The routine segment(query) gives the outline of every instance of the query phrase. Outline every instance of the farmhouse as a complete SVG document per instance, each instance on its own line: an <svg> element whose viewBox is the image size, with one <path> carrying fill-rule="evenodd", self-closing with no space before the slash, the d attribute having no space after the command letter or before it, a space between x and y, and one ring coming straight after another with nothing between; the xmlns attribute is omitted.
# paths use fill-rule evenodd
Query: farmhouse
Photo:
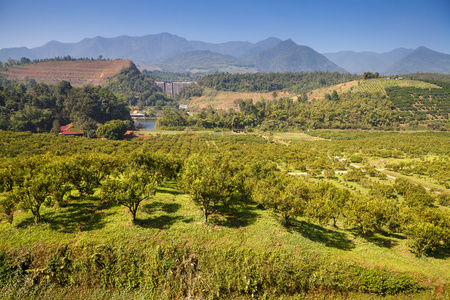
<svg viewBox="0 0 450 300"><path fill-rule="evenodd" d="M62 126L61 125L59 134L62 135L70 135L83 136L83 131L79 126L72 124L67 124L69 125Z"/></svg>
<svg viewBox="0 0 450 300"><path fill-rule="evenodd" d="M135 137L133 133L133 131L129 130L128 132L127 130L123 137L126 138L131 138Z"/></svg>

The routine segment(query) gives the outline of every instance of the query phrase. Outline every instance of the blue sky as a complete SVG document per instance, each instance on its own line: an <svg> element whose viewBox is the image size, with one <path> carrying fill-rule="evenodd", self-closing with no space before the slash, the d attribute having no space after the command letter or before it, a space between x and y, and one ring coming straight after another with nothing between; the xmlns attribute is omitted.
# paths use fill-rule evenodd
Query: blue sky
<svg viewBox="0 0 450 300"><path fill-rule="evenodd" d="M285 40L290 38L299 45L306 45L321 53L336 52L343 50L385 52L401 47L414 49L421 45L437 51L450 54L450 0L313 0L309 1L281 0L274 1L234 0L214 1L194 0L186 1L174 0L168 1L124 0L80 0L74 1L56 0L0 0L0 48L25 46L30 48L40 46L52 40L63 42L77 42L83 39L97 36L112 37L123 35L138 36L168 32L190 40L198 40L214 43L233 41L245 41L256 42L272 36Z"/></svg>

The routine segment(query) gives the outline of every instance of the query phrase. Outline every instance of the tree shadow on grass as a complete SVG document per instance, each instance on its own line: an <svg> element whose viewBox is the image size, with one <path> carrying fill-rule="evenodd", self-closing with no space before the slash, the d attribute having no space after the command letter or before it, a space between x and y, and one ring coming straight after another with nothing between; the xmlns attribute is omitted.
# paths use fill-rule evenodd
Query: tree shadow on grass
<svg viewBox="0 0 450 300"><path fill-rule="evenodd" d="M26 228L35 224L34 221L34 216L32 216L24 219L17 223L16 226L18 228ZM45 222L45 219L41 221Z"/></svg>
<svg viewBox="0 0 450 300"><path fill-rule="evenodd" d="M259 215L255 212L256 208L252 205L242 204L244 205L238 205L226 207L222 206L216 206L216 210L214 212L210 217L210 220L217 225L232 228L237 228L249 226L255 222Z"/></svg>
<svg viewBox="0 0 450 300"><path fill-rule="evenodd" d="M437 259L446 259L450 257L450 249L448 246L446 247L442 245L437 245L435 249L431 251L427 252L427 256L430 257Z"/></svg>
<svg viewBox="0 0 450 300"><path fill-rule="evenodd" d="M291 230L295 231L299 233L304 237L314 241L322 243L326 246L348 251L355 248L355 244L350 240L347 237L344 233L324 228L324 227L314 224L308 223L304 221L300 221L294 220L288 228L289 232Z"/></svg>
<svg viewBox="0 0 450 300"><path fill-rule="evenodd" d="M405 237L401 235L393 233L390 234L386 232L368 233L367 233L363 236L361 236L361 231L357 228L355 227L348 230L355 236L358 236L375 245L379 247L386 248L390 249L398 244L394 239L405 239Z"/></svg>
<svg viewBox="0 0 450 300"><path fill-rule="evenodd" d="M392 248L392 247L397 245L397 242L387 237L382 236L378 235L373 235L369 236L364 236L363 238L367 241L374 244L379 247L388 248Z"/></svg>
<svg viewBox="0 0 450 300"><path fill-rule="evenodd" d="M193 219L189 219L189 220L183 217L179 216L162 215L153 218L139 219L138 218L135 220L135 224L141 227L146 228L151 228L168 229L175 223L178 221L188 222L193 221Z"/></svg>
<svg viewBox="0 0 450 300"><path fill-rule="evenodd" d="M155 211L160 210L161 210L167 213L174 213L178 211L181 207L181 204L173 202L174 203L158 202L154 202L148 203L142 206L142 211L146 212L146 213L150 214Z"/></svg>
<svg viewBox="0 0 450 300"><path fill-rule="evenodd" d="M182 194L182 193L177 190L173 189L158 188L157 191L159 193L161 193L170 194L174 196Z"/></svg>
<svg viewBox="0 0 450 300"><path fill-rule="evenodd" d="M50 224L50 228L57 231L68 233L72 233L78 231L89 231L103 228L105 224L104 218L115 213L102 211L110 206L107 204L101 204L97 205L91 202L88 203L84 202L75 202L69 204L63 209L60 211L47 213L48 219Z"/></svg>
<svg viewBox="0 0 450 300"><path fill-rule="evenodd" d="M162 211L168 214L166 215L162 215L154 217L150 217L145 219L136 219L135 224L144 228L154 228L165 229L169 228L178 221L189 222L193 221L193 219L187 218L180 216L174 216L168 215L177 212L182 206L178 203L153 202L151 202L142 206L141 211L146 213L150 215L157 211Z"/></svg>
<svg viewBox="0 0 450 300"><path fill-rule="evenodd" d="M158 187L157 192L161 193L165 193L170 194L175 196L178 195L183 194L183 193L179 191L178 187L176 182L172 181L167 181L169 182L164 182Z"/></svg>
<svg viewBox="0 0 450 300"><path fill-rule="evenodd" d="M43 212L41 216L41 222L49 224L51 229L57 231L65 233L71 233L79 231L89 231L103 228L105 225L104 219L113 213L104 213L102 210L108 207L104 205L95 205L95 203L82 201L84 202L72 202L67 204L63 207L57 208ZM19 228L24 228L34 224L34 216L25 219L16 225Z"/></svg>

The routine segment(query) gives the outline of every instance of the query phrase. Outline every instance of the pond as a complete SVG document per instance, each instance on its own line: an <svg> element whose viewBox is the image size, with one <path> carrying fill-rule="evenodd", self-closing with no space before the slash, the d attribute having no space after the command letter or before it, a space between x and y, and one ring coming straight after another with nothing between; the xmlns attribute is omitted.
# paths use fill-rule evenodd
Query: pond
<svg viewBox="0 0 450 300"><path fill-rule="evenodd" d="M135 126L140 123L143 127L144 130L154 130L156 125L156 119L149 119L141 120L143 119L139 119L135 120Z"/></svg>

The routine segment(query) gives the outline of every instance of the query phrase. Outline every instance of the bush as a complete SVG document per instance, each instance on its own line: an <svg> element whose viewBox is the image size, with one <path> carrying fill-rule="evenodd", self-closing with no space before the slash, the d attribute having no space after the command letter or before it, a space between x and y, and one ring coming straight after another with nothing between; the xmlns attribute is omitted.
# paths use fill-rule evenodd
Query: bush
<svg viewBox="0 0 450 300"><path fill-rule="evenodd" d="M41 265L41 268L29 269L30 279L44 289L54 287L67 287L74 286L78 290L99 287L110 290L118 289L122 291L136 289L158 294L171 298L191 298L200 299L213 297L224 298L261 297L268 294L275 298L306 293L313 291L323 291L345 293L355 291L382 295L417 292L421 287L409 276L392 274L386 271L351 266L347 263L318 256L313 256L281 250L271 251L260 251L242 248L212 248L206 249L200 245L184 246L168 242L160 244L153 242L148 242L141 244L135 244L131 248L124 245L110 244L63 246L53 253L48 252L48 258L40 257L40 262L31 265ZM11 268L0 252L0 275L10 274ZM26 286L31 291L34 286Z"/></svg>
<svg viewBox="0 0 450 300"><path fill-rule="evenodd" d="M106 138L112 140L119 140L123 139L123 137L127 130L127 125L121 120L113 120L107 122L96 130L96 133L97 137L101 137Z"/></svg>
<svg viewBox="0 0 450 300"><path fill-rule="evenodd" d="M388 295L403 293L414 293L419 291L421 287L414 279L409 276L400 274L401 275L394 275L385 270L369 269L360 267L356 267L356 277L359 282L359 291L366 293L372 293L383 296Z"/></svg>
<svg viewBox="0 0 450 300"><path fill-rule="evenodd" d="M354 154L355 155L351 155L349 158L349 160L353 163L361 163L363 161L363 157L362 157L358 155Z"/></svg>

